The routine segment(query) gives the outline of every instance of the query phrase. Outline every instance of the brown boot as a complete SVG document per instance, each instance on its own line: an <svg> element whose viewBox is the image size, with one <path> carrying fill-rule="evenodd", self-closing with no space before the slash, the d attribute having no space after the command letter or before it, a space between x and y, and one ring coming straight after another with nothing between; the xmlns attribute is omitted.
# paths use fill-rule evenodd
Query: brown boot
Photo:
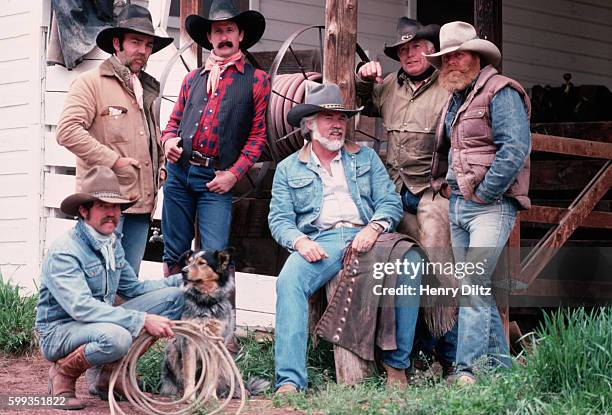
<svg viewBox="0 0 612 415"><path fill-rule="evenodd" d="M49 371L49 393L54 396L58 396L65 397L66 400L62 409L73 410L83 409L85 406L80 400L76 398L75 386L77 379L92 365L85 359L85 345L82 345L65 357L55 362Z"/></svg>
<svg viewBox="0 0 612 415"><path fill-rule="evenodd" d="M383 363L382 366L386 370L387 376L386 387L389 388L399 387L403 387L407 386L407 380L406 375L404 369L397 369L387 365Z"/></svg>

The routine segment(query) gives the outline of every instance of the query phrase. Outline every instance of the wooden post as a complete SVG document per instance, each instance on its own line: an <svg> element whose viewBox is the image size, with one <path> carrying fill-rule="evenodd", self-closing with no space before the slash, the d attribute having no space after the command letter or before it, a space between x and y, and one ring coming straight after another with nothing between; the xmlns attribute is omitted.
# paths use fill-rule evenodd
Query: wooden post
<svg viewBox="0 0 612 415"><path fill-rule="evenodd" d="M502 0L474 0L474 26L479 37L491 41L502 51ZM501 62L497 69L501 72Z"/></svg>
<svg viewBox="0 0 612 415"><path fill-rule="evenodd" d="M192 41L191 38L185 29L185 21L186 17L192 14L202 14L202 7L201 0L180 0L180 15L179 22L180 28L180 47ZM196 43L194 43L185 57L191 67L198 67L202 66L202 48ZM206 36L206 33L201 35Z"/></svg>
<svg viewBox="0 0 612 415"><path fill-rule="evenodd" d="M324 82L336 83L342 91L346 108L355 108L355 87L354 83L355 57L357 34L357 0L326 0L326 9L323 78ZM354 133L354 124L350 122L347 138L351 139Z"/></svg>

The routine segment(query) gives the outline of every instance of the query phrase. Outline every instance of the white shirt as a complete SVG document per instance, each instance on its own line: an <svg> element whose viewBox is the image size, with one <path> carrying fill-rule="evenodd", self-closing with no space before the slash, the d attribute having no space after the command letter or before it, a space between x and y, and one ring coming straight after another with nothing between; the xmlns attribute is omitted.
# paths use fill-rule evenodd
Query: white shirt
<svg viewBox="0 0 612 415"><path fill-rule="evenodd" d="M320 168L320 175L323 185L323 200L319 216L314 222L315 226L322 230L331 229L337 222L348 222L359 225L365 225L364 221L362 220L357 206L353 200L350 192L344 170L340 150L330 163L331 174L323 167L315 153L311 149L311 156L313 160Z"/></svg>

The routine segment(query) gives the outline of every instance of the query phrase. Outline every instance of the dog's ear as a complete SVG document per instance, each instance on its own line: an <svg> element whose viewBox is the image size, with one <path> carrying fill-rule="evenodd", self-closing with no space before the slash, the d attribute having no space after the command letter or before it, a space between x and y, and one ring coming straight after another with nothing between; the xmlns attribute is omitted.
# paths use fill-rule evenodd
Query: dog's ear
<svg viewBox="0 0 612 415"><path fill-rule="evenodd" d="M180 257L177 262L177 264L181 269L188 265L189 261L189 258L193 255L193 251L191 250L187 250L187 251L183 253Z"/></svg>
<svg viewBox="0 0 612 415"><path fill-rule="evenodd" d="M214 256L216 257L218 264L218 269L219 273L222 273L231 265L234 251L234 247L228 247L223 250L215 252Z"/></svg>

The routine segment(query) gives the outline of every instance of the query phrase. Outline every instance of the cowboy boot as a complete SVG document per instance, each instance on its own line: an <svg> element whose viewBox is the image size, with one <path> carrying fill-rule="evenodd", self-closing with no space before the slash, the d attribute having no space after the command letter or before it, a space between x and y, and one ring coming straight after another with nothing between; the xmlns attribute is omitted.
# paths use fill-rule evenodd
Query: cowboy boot
<svg viewBox="0 0 612 415"><path fill-rule="evenodd" d="M121 359L117 360L117 361L103 365L102 366L95 383L95 388L100 399L107 401L108 399L108 393L110 380L113 370L121 363ZM114 385L113 392L116 400L121 401L127 399L127 379L123 376L119 375ZM157 338L153 338L142 350L137 357L140 358L157 340ZM138 387L142 390L143 385L137 378Z"/></svg>
<svg viewBox="0 0 612 415"><path fill-rule="evenodd" d="M65 357L55 362L49 371L49 391L50 395L64 397L66 400L62 409L73 410L83 409L85 406L80 400L76 398L76 393L75 388L76 382L82 373L92 366L85 358L85 345L82 345Z"/></svg>
<svg viewBox="0 0 612 415"><path fill-rule="evenodd" d="M387 374L386 388L403 387L407 386L407 380L406 375L404 369L397 369L390 366L384 363L381 363Z"/></svg>

